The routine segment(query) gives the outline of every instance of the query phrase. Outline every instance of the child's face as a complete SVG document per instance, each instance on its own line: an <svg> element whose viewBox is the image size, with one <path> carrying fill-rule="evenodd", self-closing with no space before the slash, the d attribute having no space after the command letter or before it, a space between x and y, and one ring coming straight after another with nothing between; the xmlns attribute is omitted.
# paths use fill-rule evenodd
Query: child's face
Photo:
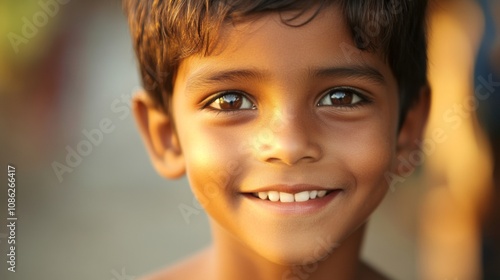
<svg viewBox="0 0 500 280"><path fill-rule="evenodd" d="M362 224L383 198L388 188L383 174L392 168L397 152L398 94L396 81L389 67L377 53L355 52L355 45L338 9L328 7L309 23L301 27L290 27L283 24L278 14L270 14L251 21L224 27L218 49L212 55L188 57L181 64L176 77L172 103L172 113L183 158L182 162L194 193L205 207L212 220L256 252L272 261L280 263L302 263L329 250L316 244L318 239L340 243ZM292 194L314 190L328 190L326 196L302 202L287 202L263 200L253 195L258 192L277 191ZM307 194L296 195L298 200L306 198ZM290 199L291 195L282 194L283 199Z"/></svg>

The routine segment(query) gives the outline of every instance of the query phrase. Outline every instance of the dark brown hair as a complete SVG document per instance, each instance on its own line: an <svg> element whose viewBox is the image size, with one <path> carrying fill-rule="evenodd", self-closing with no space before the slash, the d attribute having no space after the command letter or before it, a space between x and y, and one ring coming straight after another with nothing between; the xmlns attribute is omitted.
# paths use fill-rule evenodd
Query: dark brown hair
<svg viewBox="0 0 500 280"><path fill-rule="evenodd" d="M159 107L169 112L168 103L173 90L173 81L181 60L195 54L208 54L217 38L219 28L224 22L235 21L263 13L272 12L297 11L297 16L311 8L320 9L333 4L339 5L350 29L356 46L351 47L366 51L378 52L383 55L398 81L402 116L417 98L421 87L427 84L427 65L425 15L427 4L426 0L296 0L123 0L124 9L127 16L139 65L144 87ZM281 18L286 25L296 18ZM315 16L300 24L305 24Z"/></svg>

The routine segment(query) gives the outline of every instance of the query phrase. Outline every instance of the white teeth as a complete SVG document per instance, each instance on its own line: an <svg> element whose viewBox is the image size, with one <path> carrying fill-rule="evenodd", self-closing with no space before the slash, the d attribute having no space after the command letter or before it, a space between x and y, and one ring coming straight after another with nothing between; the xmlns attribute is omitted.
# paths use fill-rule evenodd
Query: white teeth
<svg viewBox="0 0 500 280"><path fill-rule="evenodd" d="M266 192L259 192L258 195L259 198L264 200L267 199L268 195L268 193Z"/></svg>
<svg viewBox="0 0 500 280"><path fill-rule="evenodd" d="M310 199L315 199L317 196L318 191L314 190L309 193Z"/></svg>
<svg viewBox="0 0 500 280"><path fill-rule="evenodd" d="M309 192L307 191L302 191L304 192L297 193L294 195L295 201L300 202L304 202L309 200L310 196Z"/></svg>
<svg viewBox="0 0 500 280"><path fill-rule="evenodd" d="M268 191L268 196L270 201L275 202L279 201L280 197L280 196L279 192L275 191L270 191L269 193Z"/></svg>
<svg viewBox="0 0 500 280"><path fill-rule="evenodd" d="M280 197L280 202L284 202L286 203L290 202L294 202L294 195L289 193L281 192L279 193Z"/></svg>
<svg viewBox="0 0 500 280"><path fill-rule="evenodd" d="M326 190L314 190L312 191L304 191L294 194L283 192L274 191L264 192L253 193L253 196L257 197L263 200L269 200L273 202L280 202L284 203L297 202L305 202L309 200L321 198L325 196L327 192Z"/></svg>
<svg viewBox="0 0 500 280"><path fill-rule="evenodd" d="M320 192L319 190L317 196L320 198L325 196L326 195L326 191L325 190L321 190Z"/></svg>

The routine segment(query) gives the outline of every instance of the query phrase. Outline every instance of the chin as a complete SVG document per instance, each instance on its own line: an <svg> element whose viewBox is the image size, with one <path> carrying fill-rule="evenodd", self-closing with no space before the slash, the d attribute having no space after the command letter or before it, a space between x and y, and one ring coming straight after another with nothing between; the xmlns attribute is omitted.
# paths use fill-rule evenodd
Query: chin
<svg viewBox="0 0 500 280"><path fill-rule="evenodd" d="M258 248L257 253L266 259L274 263L285 266L297 266L306 265L322 261L328 258L341 244L332 239L332 235L326 238L318 238L310 240L306 242L299 241L295 242L287 242L287 244L279 244L279 246L265 246L265 248Z"/></svg>

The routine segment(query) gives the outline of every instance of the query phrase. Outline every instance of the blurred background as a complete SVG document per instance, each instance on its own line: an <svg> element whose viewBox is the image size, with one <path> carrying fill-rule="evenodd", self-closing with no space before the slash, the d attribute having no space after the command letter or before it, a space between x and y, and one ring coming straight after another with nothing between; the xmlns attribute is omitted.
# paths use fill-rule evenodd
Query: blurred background
<svg viewBox="0 0 500 280"><path fill-rule="evenodd" d="M189 255L211 243L206 215L193 197L186 180L166 181L157 175L150 164L130 112L130 96L141 86L121 1L31 0L17 1L1 0L0 5L0 157L2 189L0 193L0 279L83 279L130 280L159 269ZM417 170L393 185L384 202L372 216L362 254L364 259L393 279L500 279L498 212L500 108L499 100L500 80L499 1L443 0L434 2L430 8L429 78L433 91L431 114L422 152L426 157L413 164ZM7 190L7 164L16 167L16 273L8 272Z"/></svg>

